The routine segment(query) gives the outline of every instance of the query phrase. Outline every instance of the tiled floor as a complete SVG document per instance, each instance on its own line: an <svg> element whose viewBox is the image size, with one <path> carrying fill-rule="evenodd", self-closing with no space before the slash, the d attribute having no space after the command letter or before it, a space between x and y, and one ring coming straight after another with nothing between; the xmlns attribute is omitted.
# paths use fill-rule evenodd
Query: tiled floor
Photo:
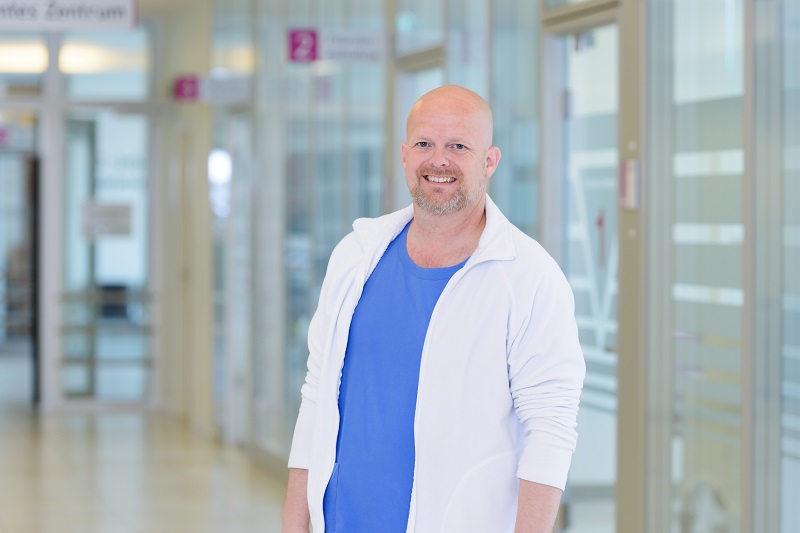
<svg viewBox="0 0 800 533"><path fill-rule="evenodd" d="M38 417L28 408L30 366L24 354L0 352L0 533L271 533L280 531L280 513L285 487L240 451L224 448L192 434L173 421L156 415L132 414L76 415ZM613 533L613 502L605 500L572 501L572 524L567 533Z"/></svg>
<svg viewBox="0 0 800 533"><path fill-rule="evenodd" d="M280 531L280 508L285 490L283 485L237 450L225 449L192 434L173 421L155 416L136 414L81 415L38 417L25 405L27 390L19 379L26 369L20 359L5 354L0 361L0 533L271 533Z"/></svg>

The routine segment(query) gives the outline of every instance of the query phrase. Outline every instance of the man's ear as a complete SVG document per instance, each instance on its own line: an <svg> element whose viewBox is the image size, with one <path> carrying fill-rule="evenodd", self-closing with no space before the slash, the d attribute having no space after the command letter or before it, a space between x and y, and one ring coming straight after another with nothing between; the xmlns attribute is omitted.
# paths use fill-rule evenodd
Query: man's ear
<svg viewBox="0 0 800 533"><path fill-rule="evenodd" d="M496 169L501 157L501 152L499 148L495 146L492 146L488 149L485 161L485 176L487 180L492 176Z"/></svg>
<svg viewBox="0 0 800 533"><path fill-rule="evenodd" d="M407 144L405 141L401 143L401 159L403 168L405 169L406 165L406 160Z"/></svg>

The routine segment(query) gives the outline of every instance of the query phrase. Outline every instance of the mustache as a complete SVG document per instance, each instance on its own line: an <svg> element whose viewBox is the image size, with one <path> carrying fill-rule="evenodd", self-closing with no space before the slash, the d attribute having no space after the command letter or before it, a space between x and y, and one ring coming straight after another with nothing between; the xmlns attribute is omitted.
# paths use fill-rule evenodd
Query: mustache
<svg viewBox="0 0 800 533"><path fill-rule="evenodd" d="M460 180L463 175L460 170L456 169L450 169L444 170L435 168L433 167L428 166L417 169L416 175L421 178L425 175L431 175L437 177L452 177Z"/></svg>

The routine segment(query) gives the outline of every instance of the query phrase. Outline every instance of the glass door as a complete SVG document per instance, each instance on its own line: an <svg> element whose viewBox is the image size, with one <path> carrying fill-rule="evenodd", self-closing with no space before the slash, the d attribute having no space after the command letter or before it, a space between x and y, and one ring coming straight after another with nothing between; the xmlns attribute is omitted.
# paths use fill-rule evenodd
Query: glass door
<svg viewBox="0 0 800 533"><path fill-rule="evenodd" d="M748 201L744 82L745 55L743 0L676 1L654 4L649 20L650 50L648 80L649 145L648 196L652 198L648 215L651 239L648 261L659 274L650 281L648 312L660 320L652 323L648 334L659 342L652 345L648 364L661 370L655 378L665 386L658 414L650 419L659 436L654 440L663 453L650 453L649 466L665 462L668 483L662 483L652 511L659 514L658 531L748 531L745 503L750 488L746 481L747 411L750 401L749 372L745 370L748 348L747 275L744 269L750 243L744 205Z"/></svg>
<svg viewBox="0 0 800 533"><path fill-rule="evenodd" d="M37 120L35 113L24 111L1 111L0 116L0 402L6 401L17 404L31 400L37 403L39 394L37 363L37 306L38 166L35 143Z"/></svg>
<svg viewBox="0 0 800 533"><path fill-rule="evenodd" d="M83 113L73 112L66 123L65 268L62 329L64 352L61 368L62 391L66 402L77 400L142 404L149 399L152 371L149 272L149 182L149 119L139 115L123 115L110 111L93 110Z"/></svg>
<svg viewBox="0 0 800 533"><path fill-rule="evenodd" d="M616 318L618 249L617 226L618 180L617 125L618 31L616 25L608 25L568 34L549 35L546 39L546 67L550 86L545 89L543 114L548 118L545 128L556 139L542 151L545 169L545 245L556 256L570 283L575 297L575 311L587 372L578 421L579 439L563 501L561 526L571 532L614 532L617 421L616 376Z"/></svg>

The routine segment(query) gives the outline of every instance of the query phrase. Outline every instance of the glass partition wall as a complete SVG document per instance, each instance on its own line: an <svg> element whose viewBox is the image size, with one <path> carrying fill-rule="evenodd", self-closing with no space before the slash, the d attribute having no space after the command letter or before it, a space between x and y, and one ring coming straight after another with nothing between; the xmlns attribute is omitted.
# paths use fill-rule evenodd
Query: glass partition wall
<svg viewBox="0 0 800 533"><path fill-rule="evenodd" d="M148 287L149 240L148 191L150 130L148 120L140 115L120 115L94 105L96 101L143 104L150 96L150 31L143 26L126 32L72 32L50 35L16 33L0 35L0 106L26 106L39 110L41 142L34 151L31 125L29 155L41 155L44 170L41 189L43 253L41 272L44 299L52 304L41 308L43 359L42 364L44 409L60 407L70 403L120 402L144 405L149 398L151 356ZM0 144L24 143L22 123L12 131L5 127Z"/></svg>
<svg viewBox="0 0 800 533"><path fill-rule="evenodd" d="M781 54L780 74L782 79L783 108L779 113L783 118L782 193L773 197L782 205L783 220L782 250L783 254L782 296L783 304L781 378L781 409L782 435L780 451L781 457L780 517L782 533L800 530L800 508L797 504L797 496L800 492L800 210L798 206L800 199L800 67L800 0L785 0L781 5L780 16L772 19L782 24L782 41L779 47Z"/></svg>
<svg viewBox="0 0 800 533"><path fill-rule="evenodd" d="M0 403L11 401L15 403L38 402L39 395L37 370L38 354L37 346L38 336L37 303L38 285L37 238L39 217L38 202L39 174L37 136L37 114L28 110L10 110L0 108L0 363L7 374L0 381Z"/></svg>
<svg viewBox="0 0 800 533"><path fill-rule="evenodd" d="M418 52L442 45L445 39L444 25L445 15L445 0L435 0L428 2L422 2L418 0L396 0L396 11L393 15L396 39L395 43L397 54L401 56Z"/></svg>
<svg viewBox="0 0 800 533"><path fill-rule="evenodd" d="M41 157L41 244L40 277L42 307L37 314L41 324L42 368L42 407L47 410L74 404L122 403L144 405L149 401L153 351L151 341L149 283L149 191L151 130L146 110L152 96L152 36L149 27L141 26L122 32L0 33L0 125L8 107L10 117L28 107L39 115L39 127L28 125L29 154ZM11 130L0 126L0 144L24 143L26 130L20 122ZM114 112L116 104L138 106L138 111ZM39 144L33 149L33 129L38 129Z"/></svg>
<svg viewBox="0 0 800 533"><path fill-rule="evenodd" d="M617 277L619 250L617 223L617 124L618 30L616 25L608 25L561 37L565 93L568 99L568 109L565 113L562 180L563 207L560 264L571 285L575 300L575 314L587 370L579 415L580 441L573 458L566 501L568 506L570 531L614 531L614 488L616 484L617 389L616 378L617 354Z"/></svg>
<svg viewBox="0 0 800 533"><path fill-rule="evenodd" d="M448 2L425 4L398 1L395 13L386 13L385 6L347 0L326 3L323 10L315 0L307 0L284 6L268 0L253 1L255 53L254 107L255 167L264 171L255 173L252 185L253 202L260 207L252 211L252 277L254 290L252 308L252 425L255 448L277 458L287 454L300 400L299 390L306 371L308 323L316 307L320 285L332 247L350 230L352 221L359 216L376 216L410 201L403 181L395 175L400 140L404 137L405 116L414 100L426 90L443 83L463 83L487 97L498 108L496 136L507 150L491 191L511 218L533 234L538 225L536 186L536 62L527 47L537 45L537 7L523 0L471 1L467 7ZM293 29L378 31L390 36L387 25L396 26L396 56L375 62L320 58L311 62L291 60L286 34ZM476 27L487 41L494 38L498 79L490 89L488 45L470 41ZM442 51L447 42L448 59Z"/></svg>
<svg viewBox="0 0 800 533"><path fill-rule="evenodd" d="M379 215L383 212L385 128L385 63L378 61L320 58L314 61L291 61L287 44L287 32L294 28L385 32L386 19L383 5L346 0L326 2L322 10L315 1L305 0L285 6L269 1L256 1L255 6L258 22L255 35L256 49L262 52L256 59L255 102L255 147L259 168L270 169L253 184L254 199L262 208L253 211L254 324L253 430L256 448L274 457L287 457L300 401L300 388L306 373L308 324L316 307L322 280L332 248L351 230L351 223L358 217Z"/></svg>
<svg viewBox="0 0 800 533"><path fill-rule="evenodd" d="M671 411L668 449L672 485L668 521L680 531L737 531L742 524L743 428L744 305L744 210L745 158L743 81L744 53L743 2L722 0L705 2L677 0L664 5L663 18L652 18L652 24L672 22L668 29L654 28L653 33L665 39L652 45L650 79L654 90L652 119L647 128L652 133L651 158L665 166L652 167L652 214L663 212L660 226L654 227L652 264L664 264L665 277L655 284L653 302L666 320L661 344L650 356L664 361L671 387L663 400Z"/></svg>
<svg viewBox="0 0 800 533"><path fill-rule="evenodd" d="M743 275L742 271L744 236L743 215L744 168L743 107L743 5L741 1L692 2L687 0L674 2L674 47L672 171L672 315L673 407L672 468L676 483L676 520L686 528L720 528L729 530L741 522L742 455Z"/></svg>
<svg viewBox="0 0 800 533"><path fill-rule="evenodd" d="M658 376L650 381L664 388L652 407L651 434L655 436L648 461L654 471L666 473L665 479L653 485L652 531L795 531L800 525L796 502L798 491L798 399L797 332L800 328L797 300L798 281L796 204L800 194L797 184L798 3L793 0L760 2L744 0L651 0L648 4L648 114L649 262L652 267L648 307L651 320L649 357Z"/></svg>
<svg viewBox="0 0 800 533"><path fill-rule="evenodd" d="M491 197L512 223L534 238L540 238L539 193L539 158L538 149L539 103L538 68L534 68L539 56L539 22L538 5L526 0L499 0L491 3L490 21L491 57L486 75L489 79L489 91L494 121L494 142L502 151L502 161L489 183Z"/></svg>
<svg viewBox="0 0 800 533"><path fill-rule="evenodd" d="M138 404L145 405L151 398L153 361L150 286L150 183L152 130L150 120L145 113L120 113L106 102L142 103L151 96L150 32L145 26L125 32L66 33L60 41L58 49L59 72L63 79L65 94L56 97L67 101L64 134L64 264L62 320L63 356L60 366L62 398L68 401ZM98 101L104 102L104 108L93 105Z"/></svg>
<svg viewBox="0 0 800 533"><path fill-rule="evenodd" d="M151 366L148 288L148 189L147 170L149 133L147 119L137 116L122 116L109 112L73 114L67 122L66 165L67 186L65 235L64 358L62 366L62 386L66 398L87 398L106 401L142 403L148 399Z"/></svg>
<svg viewBox="0 0 800 533"><path fill-rule="evenodd" d="M647 347L626 356L645 359L647 372L636 399L647 403L648 462L659 479L647 480L649 531L751 531L753 489L747 483L757 462L753 408L766 385L754 383L754 361L769 357L779 368L768 387L781 392L768 426L779 435L779 446L770 448L778 473L767 481L785 532L796 529L793 482L797 479L797 255L797 74L797 0L754 2L750 0L647 0L641 44L646 53L647 119L637 140L643 142L641 226L646 233L647 276L642 287L616 278L615 259L615 223L622 220L616 201L619 160L630 146L615 146L613 108L622 109L615 75L581 77L593 102L609 97L607 109L584 108L577 86L542 108L544 81L538 74L543 30L570 36L568 52L576 68L568 73L578 82L580 57L616 41L602 31L564 30L564 23L586 11L585 29L598 28L598 11L624 4L608 0L576 1L471 0L467 3L397 1L393 12L352 0L321 4L315 0L280 5L270 0L253 0L255 83L251 232L252 320L252 439L256 448L278 458L286 456L298 407L307 354L306 335L330 252L357 216L373 216L407 203L405 189L397 181L396 151L408 105L424 88L440 83L462 83L487 97L495 111L495 141L505 153L489 191L511 220L562 258L574 284L590 373L581 414L580 437L567 502L584 495L605 496L619 469L614 470L617 369L616 307L622 291L641 295L640 311L648 316ZM779 190L780 242L777 254L778 305L780 350L766 355L753 348L759 285L753 282L754 219L752 158L750 64L754 43L749 12L755 4L779 5L781 16L770 26L780 68L772 89L780 94L779 127L770 130L770 139L779 139ZM393 55L375 63L321 57L311 62L291 60L286 35L292 28L379 30L396 39ZM576 158L557 150L559 164L579 175L561 191L563 218L547 218L552 202L540 172L554 156L538 149L544 133L571 144ZM611 530L610 520L598 526L589 504L586 525L574 521L568 531ZM586 257L594 262L597 287L588 287ZM569 128L553 130L552 116L567 115ZM630 42L631 27L619 22L619 43ZM587 73L602 66L599 61L586 60ZM565 239L547 237L561 228ZM617 516L628 511L616 505Z"/></svg>
<svg viewBox="0 0 800 533"><path fill-rule="evenodd" d="M40 397L38 364L39 360L38 277L38 223L41 218L38 199L40 183L41 129L41 111L38 102L43 90L45 73L50 63L45 36L41 33L0 31L0 363L5 374L0 385L0 402L37 403Z"/></svg>
<svg viewBox="0 0 800 533"><path fill-rule="evenodd" d="M617 331L618 271L619 251L617 198L619 79L619 31L613 11L607 11L600 22L577 15L558 27L546 20L543 27L541 85L542 138L540 144L542 175L541 236L544 246L558 261L572 288L575 302L575 316L587 371L578 418L579 439L573 458L563 502L561 527L570 532L615 532L615 497L617 481Z"/></svg>

